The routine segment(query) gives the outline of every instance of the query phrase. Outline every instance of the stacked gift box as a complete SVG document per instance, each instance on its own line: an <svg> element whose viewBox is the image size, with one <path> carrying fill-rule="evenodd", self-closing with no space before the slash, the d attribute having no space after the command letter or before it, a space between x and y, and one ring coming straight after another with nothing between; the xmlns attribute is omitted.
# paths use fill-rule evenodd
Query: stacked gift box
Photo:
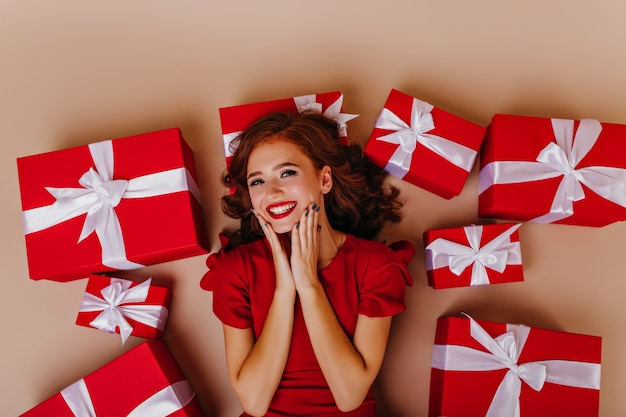
<svg viewBox="0 0 626 417"><path fill-rule="evenodd" d="M24 416L201 416L202 412L190 384L183 376L162 337L167 323L172 297L171 289L153 283L151 278L141 282L112 276L116 271L137 269L149 265L206 254L208 245L193 152L177 127L123 138L92 143L82 146L18 158L17 162L23 213L27 257L30 277L34 281L43 279L64 282L87 278L86 288L78 310L75 324L121 335L122 345L131 335L154 340L143 343L69 386L24 414Z"/></svg>

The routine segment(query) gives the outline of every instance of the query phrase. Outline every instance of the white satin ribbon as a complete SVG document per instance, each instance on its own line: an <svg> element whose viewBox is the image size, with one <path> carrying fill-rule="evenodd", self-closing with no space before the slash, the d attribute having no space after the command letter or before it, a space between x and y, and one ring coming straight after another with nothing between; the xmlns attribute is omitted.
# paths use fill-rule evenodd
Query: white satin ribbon
<svg viewBox="0 0 626 417"><path fill-rule="evenodd" d="M306 111L313 111L320 113L329 118L336 121L338 130L339 137L347 137L347 122L357 117L359 115L343 113L341 111L343 100L343 94L325 110L327 111L322 112L323 107L321 103L317 102L317 95L312 95L297 96L292 98L299 113ZM223 135L223 141L226 158L233 156L234 149L231 149L230 143L243 133L243 131L231 132Z"/></svg>
<svg viewBox="0 0 626 417"><path fill-rule="evenodd" d="M33 233L55 226L80 215L87 214L78 240L78 244L93 232L98 236L102 250L102 264L113 269L134 269L144 266L127 259L122 230L115 208L123 198L143 198L185 191L189 191L200 202L199 187L185 168L178 168L125 180L121 179L113 180L114 158L112 142L109 140L88 145L95 167L91 168L80 177L79 182L82 188L61 188L45 187L56 199L53 204L23 211L25 234Z"/></svg>
<svg viewBox="0 0 626 417"><path fill-rule="evenodd" d="M581 119L575 134L573 120L551 119L556 143L551 142L540 152L535 161L497 161L489 163L479 171L479 195L493 185L518 183L534 181L550 178L562 177L556 192L549 212L532 220L533 222L549 223L564 219L574 214L573 203L586 198L582 183L600 196L626 208L626 169L600 166L576 168L580 162L594 146L602 129L601 123L592 119Z"/></svg>
<svg viewBox="0 0 626 417"><path fill-rule="evenodd" d="M79 312L85 312L102 311L89 325L98 329L112 333L119 327L123 345L133 331L132 325L125 319L128 318L157 329L163 332L168 316L168 310L165 306L155 305L123 305L129 303L146 302L151 282L151 278L131 288L132 281L116 278L111 278L111 284L101 290L101 297L86 292L83 297Z"/></svg>
<svg viewBox="0 0 626 417"><path fill-rule="evenodd" d="M347 122L357 117L359 115L343 113L341 111L343 103L343 95L339 95L341 96L327 108L323 113L324 116L336 121L339 134L339 137L347 137ZM299 113L309 110L312 110L322 114L322 104L316 101L317 99L316 95L306 95L304 96L298 96L293 98Z"/></svg>
<svg viewBox="0 0 626 417"><path fill-rule="evenodd" d="M434 107L428 103L414 98L412 104L410 125L405 122L389 109L384 108L375 123L375 128L395 131L375 139L392 144L400 145L392 155L385 168L393 176L403 178L408 172L410 168L414 151L418 143L457 166L468 172L472 169L477 155L477 151L443 137L427 133L436 127L431 113Z"/></svg>
<svg viewBox="0 0 626 417"><path fill-rule="evenodd" d="M432 364L433 368L448 371L487 371L508 369L492 400L486 417L520 417L520 408L519 399L523 381L536 391L541 391L545 382L566 386L599 390L601 365L595 363L560 360L550 360L530 362L519 364L519 359L531 330L528 326L507 324L507 332L493 339L477 322L465 314L470 321L470 335L484 347L488 352L457 345L434 345Z"/></svg>
<svg viewBox="0 0 626 417"><path fill-rule="evenodd" d="M129 413L126 417L165 417L185 407L193 398L195 394L187 380L183 380L174 383L157 392L140 404ZM83 378L76 382L61 391L62 396L75 417L103 417L96 414L90 394Z"/></svg>
<svg viewBox="0 0 626 417"><path fill-rule="evenodd" d="M470 246L463 245L443 238L436 239L425 248L425 261L427 270L432 270L447 267L457 276L461 275L466 268L472 265L472 272L470 286L486 285L490 284L487 268L494 270L501 273L506 269L507 265L522 265L520 241L511 242L510 237L522 224L515 224L486 244L481 247L480 243L484 226L471 225L463 228Z"/></svg>

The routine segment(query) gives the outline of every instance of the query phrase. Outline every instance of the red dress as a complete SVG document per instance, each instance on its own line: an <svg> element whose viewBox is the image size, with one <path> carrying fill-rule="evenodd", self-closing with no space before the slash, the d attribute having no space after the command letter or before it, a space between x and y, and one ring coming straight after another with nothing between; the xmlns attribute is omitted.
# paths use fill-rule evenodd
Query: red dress
<svg viewBox="0 0 626 417"><path fill-rule="evenodd" d="M349 338L353 338L358 314L374 317L392 316L405 310L404 298L406 286L413 282L403 259L387 246L377 242L365 240L348 235L345 242L329 265L317 273L338 319ZM252 328L257 338L262 328L272 301L275 287L275 273L270 246L266 239L261 239L222 254L220 260L203 279L202 287L207 289L213 286L213 311L224 324L238 328ZM289 354L282 378L266 416L287 416L310 417L316 416L376 417L376 407L371 388L361 406L352 412L343 413L337 407L314 354L307 331L299 301L296 299L294 325ZM414 252L413 246L408 246L412 256Z"/></svg>

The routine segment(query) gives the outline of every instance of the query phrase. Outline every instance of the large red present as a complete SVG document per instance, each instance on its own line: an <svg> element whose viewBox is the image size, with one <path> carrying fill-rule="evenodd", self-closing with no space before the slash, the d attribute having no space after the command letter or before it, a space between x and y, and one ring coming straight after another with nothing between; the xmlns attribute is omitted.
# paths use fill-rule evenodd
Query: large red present
<svg viewBox="0 0 626 417"><path fill-rule="evenodd" d="M485 133L485 128L396 90L392 89L380 114L364 150L365 155L372 163L386 170L392 175L448 199L460 194L474 164Z"/></svg>
<svg viewBox="0 0 626 417"><path fill-rule="evenodd" d="M462 318L448 317L438 319L435 337L431 373L429 417L551 417L555 416L584 417L598 416L599 410L601 362L601 337L532 328L523 325L476 321L467 316Z"/></svg>
<svg viewBox="0 0 626 417"><path fill-rule="evenodd" d="M626 218L626 125L602 123L592 119L572 120L506 115L495 115L491 121L481 154L479 180L479 216L524 221L592 226L603 226Z"/></svg>
<svg viewBox="0 0 626 417"><path fill-rule="evenodd" d="M147 338L157 339L162 336L167 320L172 297L170 288L153 285L150 278L140 283L124 279L94 274L90 274L76 321L76 324L109 332L121 334L122 345L130 335Z"/></svg>
<svg viewBox="0 0 626 417"><path fill-rule="evenodd" d="M464 227L430 230L424 232L425 260L429 285L436 289L469 286L476 286L503 283L523 281L522 257L518 231L521 224L504 224L469 225Z"/></svg>
<svg viewBox="0 0 626 417"><path fill-rule="evenodd" d="M231 142L255 121L274 112L292 112L315 111L337 121L338 127L339 139L343 144L348 144L347 127L347 122L353 119L358 115L343 113L343 95L338 91L326 93L307 95L268 101L225 107L219 109L225 154L228 167L234 151L231 146Z"/></svg>
<svg viewBox="0 0 626 417"><path fill-rule="evenodd" d="M31 279L46 279L65 281L86 277L89 273L138 268L143 266L207 253L208 246L193 155L178 128L165 130L20 158L17 160L29 270Z"/></svg>
<svg viewBox="0 0 626 417"><path fill-rule="evenodd" d="M164 341L146 341L83 378L72 384L20 416L25 417L84 417L140 417L144 416L159 417L201 417L203 413L189 383L185 378Z"/></svg>

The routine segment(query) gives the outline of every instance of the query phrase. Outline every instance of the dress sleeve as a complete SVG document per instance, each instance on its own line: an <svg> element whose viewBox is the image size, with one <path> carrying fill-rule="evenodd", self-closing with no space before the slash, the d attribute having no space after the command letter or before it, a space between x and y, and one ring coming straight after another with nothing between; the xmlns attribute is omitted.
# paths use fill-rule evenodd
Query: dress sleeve
<svg viewBox="0 0 626 417"><path fill-rule="evenodd" d="M360 301L357 313L372 317L383 317L395 315L406 309L404 298L407 285L412 285L412 278L406 266L415 252L413 245L408 242L404 241L400 244L393 244L389 247L374 242L366 247L366 250L359 254L359 259L364 260L364 267L360 274Z"/></svg>
<svg viewBox="0 0 626 417"><path fill-rule="evenodd" d="M224 254L211 270L212 277L213 297L213 309L214 313L222 323L234 327L243 329L252 327L253 323L249 295L249 287L247 279L248 275L245 270L243 260L239 251L235 249Z"/></svg>

